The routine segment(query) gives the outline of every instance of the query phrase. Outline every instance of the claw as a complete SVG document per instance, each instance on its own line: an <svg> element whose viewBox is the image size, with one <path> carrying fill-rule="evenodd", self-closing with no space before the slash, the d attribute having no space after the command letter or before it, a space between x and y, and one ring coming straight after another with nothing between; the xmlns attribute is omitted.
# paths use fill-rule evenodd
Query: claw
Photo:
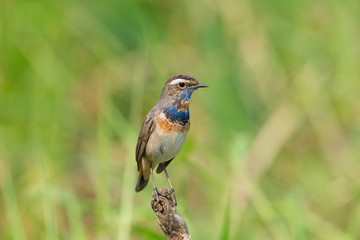
<svg viewBox="0 0 360 240"><path fill-rule="evenodd" d="M171 193L169 194L172 194L173 198L173 202L175 206L177 206L177 202L175 194L175 191L172 187L170 191Z"/></svg>
<svg viewBox="0 0 360 240"><path fill-rule="evenodd" d="M157 188L154 188L152 195L153 195L153 200L157 199L156 200L158 203L159 199L159 196L160 194Z"/></svg>

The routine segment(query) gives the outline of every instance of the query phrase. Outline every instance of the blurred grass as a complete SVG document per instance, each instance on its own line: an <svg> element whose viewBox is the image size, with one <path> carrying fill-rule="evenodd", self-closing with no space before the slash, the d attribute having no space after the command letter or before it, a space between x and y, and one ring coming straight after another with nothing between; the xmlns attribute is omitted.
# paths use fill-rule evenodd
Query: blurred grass
<svg viewBox="0 0 360 240"><path fill-rule="evenodd" d="M0 239L164 239L150 208L151 188L135 195L136 168L134 153L137 135L144 117L157 100L163 85L170 76L182 73L190 74L212 87L195 93L191 107L192 126L183 150L168 170L177 192L179 211L187 222L193 239L314 239L339 240L360 238L359 198L360 140L360 104L358 93L360 86L360 2L355 0L301 1L160 1L49 1L0 1ZM167 185L165 176L156 176L158 186Z"/></svg>

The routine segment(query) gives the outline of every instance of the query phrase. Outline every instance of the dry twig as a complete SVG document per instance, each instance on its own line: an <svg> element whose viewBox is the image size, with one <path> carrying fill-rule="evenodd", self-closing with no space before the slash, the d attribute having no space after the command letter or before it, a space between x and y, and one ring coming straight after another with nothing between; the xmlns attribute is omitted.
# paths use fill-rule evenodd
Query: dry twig
<svg viewBox="0 0 360 240"><path fill-rule="evenodd" d="M159 200L155 199L151 201L151 206L154 212L157 217L157 221L160 227L166 236L167 240L191 240L191 237L188 231L187 225L180 215L177 211L172 200L171 196L170 191L163 187L159 190Z"/></svg>

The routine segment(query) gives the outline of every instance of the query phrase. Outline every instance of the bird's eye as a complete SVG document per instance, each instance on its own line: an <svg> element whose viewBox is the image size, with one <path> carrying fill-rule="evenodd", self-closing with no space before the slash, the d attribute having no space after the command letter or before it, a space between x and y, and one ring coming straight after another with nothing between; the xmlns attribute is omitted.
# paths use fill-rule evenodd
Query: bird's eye
<svg viewBox="0 0 360 240"><path fill-rule="evenodd" d="M179 85L179 87L183 88L184 86L185 88L185 83L184 82L180 82Z"/></svg>

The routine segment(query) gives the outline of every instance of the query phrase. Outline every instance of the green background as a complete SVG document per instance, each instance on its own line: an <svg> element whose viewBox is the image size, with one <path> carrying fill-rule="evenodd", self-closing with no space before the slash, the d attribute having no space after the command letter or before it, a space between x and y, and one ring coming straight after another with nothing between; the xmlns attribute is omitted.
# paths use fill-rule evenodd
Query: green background
<svg viewBox="0 0 360 240"><path fill-rule="evenodd" d="M285 1L281 0L168 1L160 0L126 1L118 0L98 1L56 0L52 1L4 0L0 2L0 92L0 239L24 240L29 239L165 239L150 208L151 186L139 193L134 192L137 175L134 155L138 132L145 116L156 102L167 79L176 74L189 74L210 87L194 93L191 105L191 128L182 151L168 168L178 199L178 210L186 221L193 239L250 239L303 240L308 239L341 240L360 239L360 0ZM156 176L157 186L168 185L164 174Z"/></svg>

